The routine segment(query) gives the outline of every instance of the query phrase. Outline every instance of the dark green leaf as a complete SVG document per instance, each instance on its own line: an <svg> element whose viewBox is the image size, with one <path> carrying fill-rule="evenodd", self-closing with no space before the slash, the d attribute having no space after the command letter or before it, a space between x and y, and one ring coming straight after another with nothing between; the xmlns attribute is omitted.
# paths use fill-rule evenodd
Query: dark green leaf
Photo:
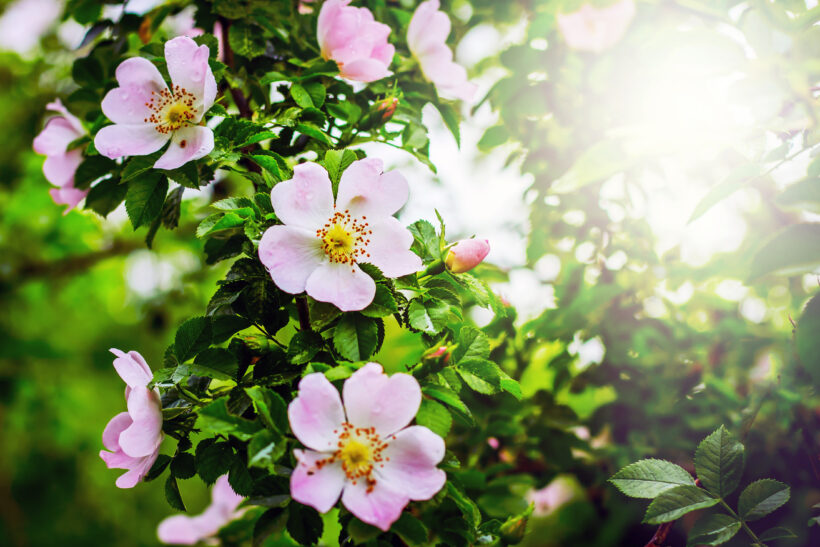
<svg viewBox="0 0 820 547"><path fill-rule="evenodd" d="M323 528L323 522L318 512L314 509L295 502L291 502L287 525L287 531L296 542L301 545L312 545L317 543L322 534Z"/></svg>
<svg viewBox="0 0 820 547"><path fill-rule="evenodd" d="M103 156L89 156L78 167L74 176L74 187L80 189L88 188L93 182L105 175L110 173L116 164L115 161Z"/></svg>
<svg viewBox="0 0 820 547"><path fill-rule="evenodd" d="M342 357L350 361L358 361L367 359L375 352L378 341L378 327L375 320L365 317L358 313L349 313L344 315L334 330L333 339L334 347Z"/></svg>
<svg viewBox="0 0 820 547"><path fill-rule="evenodd" d="M175 509L184 512L186 509L180 494L176 480L176 479L173 475L169 475L165 483L165 497L170 506Z"/></svg>
<svg viewBox="0 0 820 547"><path fill-rule="evenodd" d="M266 426L281 433L287 433L289 429L287 413L287 405L280 395L270 389L259 386L255 386L244 389L253 402L256 411Z"/></svg>
<svg viewBox="0 0 820 547"><path fill-rule="evenodd" d="M629 496L639 498L654 498L665 491L680 485L695 485L694 480L690 474L678 465L664 460L654 459L644 459L629 465L617 472L609 481L623 493Z"/></svg>
<svg viewBox="0 0 820 547"><path fill-rule="evenodd" d="M223 397L216 400L199 410L196 425L204 432L221 435L232 435L241 440L248 440L263 426L257 421L250 421L240 417L231 415L228 411L226 406L227 398Z"/></svg>
<svg viewBox="0 0 820 547"><path fill-rule="evenodd" d="M676 520L685 514L695 510L714 506L719 502L719 498L714 498L705 490L696 486L682 485L665 491L657 496L648 508L643 521L650 524L658 524Z"/></svg>
<svg viewBox="0 0 820 547"><path fill-rule="evenodd" d="M777 540L780 539L793 539L798 537L796 534L787 528L783 527L776 527L769 529L758 535L759 539L764 542Z"/></svg>
<svg viewBox="0 0 820 547"><path fill-rule="evenodd" d="M725 514L709 514L699 519L689 532L687 546L713 546L722 544L730 540L741 528L741 522L735 518Z"/></svg>
<svg viewBox="0 0 820 547"><path fill-rule="evenodd" d="M202 442L197 447L195 457L196 466L198 475L208 484L212 484L222 475L228 472L233 460L233 451L228 443L220 442L209 444Z"/></svg>
<svg viewBox="0 0 820 547"><path fill-rule="evenodd" d="M408 316L409 324L414 328L428 334L436 334L443 329L449 316L450 309L450 305L438 299L433 299L423 300L419 297L410 302L408 309Z"/></svg>
<svg viewBox="0 0 820 547"><path fill-rule="evenodd" d="M286 519L286 514L283 508L275 507L269 509L259 517L254 525L252 543L253 547L262 547L266 539L273 534L284 530Z"/></svg>
<svg viewBox="0 0 820 547"><path fill-rule="evenodd" d="M236 22L230 26L228 34L228 41L230 46L234 53L238 54L251 59L261 55L266 51L266 44L265 40L261 35L260 28L241 22Z"/></svg>
<svg viewBox="0 0 820 547"><path fill-rule="evenodd" d="M417 424L428 428L435 433L442 437L446 437L450 430L452 423L452 417L447 409L442 405L430 399L423 399L415 419Z"/></svg>
<svg viewBox="0 0 820 547"><path fill-rule="evenodd" d="M428 533L427 529L421 521L407 512L403 512L400 517L391 527L391 531L397 533L409 546L426 545L428 538Z"/></svg>
<svg viewBox="0 0 820 547"><path fill-rule="evenodd" d="M181 452L175 456L171 462L171 471L174 476L179 479L188 479L194 476L196 473L195 457L191 454L186 452Z"/></svg>
<svg viewBox="0 0 820 547"><path fill-rule="evenodd" d="M765 516L782 506L789 500L790 494L790 488L786 485L773 479L762 479L749 484L741 493L738 502L738 513L743 520L749 521L756 520Z"/></svg>
<svg viewBox="0 0 820 547"><path fill-rule="evenodd" d="M150 222L159 216L168 190L168 179L159 172L149 172L130 181L125 199L126 210L132 225L135 230L142 225Z"/></svg>
<svg viewBox="0 0 820 547"><path fill-rule="evenodd" d="M489 340L485 334L476 328L471 326L466 326L460 329L457 341L459 345L452 351L452 358L453 362L457 363L463 359L474 358L478 358L485 359L489 356L490 350Z"/></svg>
<svg viewBox="0 0 820 547"><path fill-rule="evenodd" d="M695 465L698 477L701 481L704 488L716 496L724 498L737 488L744 468L744 446L733 437L723 425L700 443L695 454Z"/></svg>
<svg viewBox="0 0 820 547"><path fill-rule="evenodd" d="M299 331L292 337L288 347L288 357L291 362L295 364L303 364L308 362L322 349L323 341L321 335L312 331Z"/></svg>
<svg viewBox="0 0 820 547"><path fill-rule="evenodd" d="M206 317L194 317L182 324L177 331L174 344L175 352L180 363L183 363L210 345L212 340L211 325L210 319Z"/></svg>
<svg viewBox="0 0 820 547"><path fill-rule="evenodd" d="M206 348L197 355L193 365L187 365L189 373L194 375L223 380L234 380L238 369L238 364L236 356L231 352L223 348Z"/></svg>
<svg viewBox="0 0 820 547"><path fill-rule="evenodd" d="M99 182L91 188L86 198L85 207L90 209L105 217L109 214L122 202L126 195L127 189L127 184L120 184L119 179L113 178L109 178Z"/></svg>

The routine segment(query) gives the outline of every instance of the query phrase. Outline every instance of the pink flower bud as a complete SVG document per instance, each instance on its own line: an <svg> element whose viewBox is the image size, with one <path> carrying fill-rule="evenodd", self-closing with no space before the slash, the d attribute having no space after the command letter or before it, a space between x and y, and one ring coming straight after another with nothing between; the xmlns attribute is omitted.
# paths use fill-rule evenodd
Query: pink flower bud
<svg viewBox="0 0 820 547"><path fill-rule="evenodd" d="M449 251L445 259L445 263L448 269L454 273L461 273L469 271L482 262L489 252L490 248L488 241L479 239L468 239L457 242Z"/></svg>

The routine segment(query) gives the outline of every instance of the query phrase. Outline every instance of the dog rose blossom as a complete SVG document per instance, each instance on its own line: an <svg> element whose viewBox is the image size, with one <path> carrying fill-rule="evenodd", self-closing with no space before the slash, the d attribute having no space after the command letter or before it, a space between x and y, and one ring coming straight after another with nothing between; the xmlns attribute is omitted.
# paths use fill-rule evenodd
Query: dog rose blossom
<svg viewBox="0 0 820 547"><path fill-rule="evenodd" d="M378 363L368 363L349 377L343 385L344 407L337 390L322 373L309 374L300 381L298 395L289 405L288 414L292 432L308 450L294 450L298 463L291 476L290 486L293 499L323 513L329 511L340 498L344 506L362 521L386 531L398 519L409 500L429 500L442 488L446 480L446 473L436 467L445 454L444 440L424 426L407 426L415 416L421 403L421 391L417 380L410 375L399 373L388 377Z"/></svg>
<svg viewBox="0 0 820 547"><path fill-rule="evenodd" d="M85 131L80 121L67 110L58 98L53 102L48 104L46 108L60 114L51 118L33 141L33 151L47 156L43 166L43 171L47 180L57 187L50 190L50 194L56 205L69 205L64 214L71 210L87 195L88 191L74 188L74 176L77 169L83 160L82 149L67 150L70 143L85 135Z"/></svg>
<svg viewBox="0 0 820 547"><path fill-rule="evenodd" d="M388 69L396 49L387 40L391 30L389 26L375 21L370 9L349 6L350 0L328 0L322 4L318 19L317 36L323 58L337 62L342 77L355 81L370 82L384 78L390 74Z"/></svg>
<svg viewBox="0 0 820 547"><path fill-rule="evenodd" d="M396 170L384 173L381 160L369 158L353 162L342 174L335 205L331 183L327 171L317 163L303 163L295 167L293 178L275 185L271 193L271 199L276 215L285 224L270 227L264 234L259 245L259 256L277 286L286 293L297 294L305 291L315 300L332 303L344 311L362 310L371 303L375 294L375 281L357 265L364 262L377 266L385 276L392 278L407 275L422 269L421 259L409 249L414 237L393 215L406 203L409 191L407 181Z"/></svg>
<svg viewBox="0 0 820 547"><path fill-rule="evenodd" d="M162 427L163 421L159 389L149 390L147 386L153 378L151 370L141 355L135 351L125 353L112 347L111 351L116 357L113 363L116 371L126 384L125 395L128 411L118 414L108 422L102 436L103 444L107 450L100 451L100 456L109 468L124 469L129 470L117 479L116 486L120 488L131 488L144 478L158 457L160 444L163 438Z"/></svg>
<svg viewBox="0 0 820 547"><path fill-rule="evenodd" d="M214 136L211 129L200 124L205 113L214 103L217 89L215 79L208 63L209 49L206 45L198 46L190 37L180 36L165 43L165 58L173 86L169 88L155 66L147 59L135 57L123 61L118 67L115 75L119 86L108 92L102 102L102 111L115 124L101 128L95 139L95 145L101 154L113 159L125 156L148 155L160 149L170 140L170 146L153 166L159 169L175 169L190 161L203 157L213 150Z"/></svg>
<svg viewBox="0 0 820 547"><path fill-rule="evenodd" d="M557 22L560 31L569 47L573 49L598 53L612 47L622 38L635 14L635 5L633 0L622 0L605 8L597 8L585 3L578 11L567 14L558 13Z"/></svg>
<svg viewBox="0 0 820 547"><path fill-rule="evenodd" d="M217 479L211 491L212 502L201 514L193 517L185 515L176 515L166 518L158 525L157 534L160 541L167 544L182 545L195 545L201 542L209 543L209 539L213 538L222 527L241 516L244 511L237 508L245 498L235 493L229 483L227 474Z"/></svg>
<svg viewBox="0 0 820 547"><path fill-rule="evenodd" d="M468 81L466 70L460 65L453 61L453 53L445 43L451 29L450 19L445 13L439 10L440 4L439 0L428 0L420 4L416 9L409 24L407 34L408 45L412 54L419 62L425 78L433 83L441 97L452 99L471 100L476 92L477 87Z"/></svg>
<svg viewBox="0 0 820 547"><path fill-rule="evenodd" d="M466 239L458 242L450 249L445 259L445 263L448 269L454 273L461 273L466 272L472 269L482 262L490 251L490 247L487 240L475 239Z"/></svg>

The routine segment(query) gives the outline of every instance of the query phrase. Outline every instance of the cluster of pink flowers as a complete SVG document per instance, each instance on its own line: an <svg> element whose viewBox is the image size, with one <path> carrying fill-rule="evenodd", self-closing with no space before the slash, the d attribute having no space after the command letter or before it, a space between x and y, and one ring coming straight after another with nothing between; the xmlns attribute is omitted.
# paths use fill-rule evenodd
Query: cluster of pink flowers
<svg viewBox="0 0 820 547"><path fill-rule="evenodd" d="M164 543L178 545L195 545L201 542L209 543L220 529L228 523L240 517L245 511L238 508L244 498L235 493L229 484L227 475L223 475L217 479L211 491L212 503L198 516L176 515L167 518L160 523L157 530L157 537Z"/></svg>
<svg viewBox="0 0 820 547"><path fill-rule="evenodd" d="M88 190L80 190L74 187L74 178L76 171L83 159L82 150L77 148L69 150L69 145L86 134L81 121L69 112L58 99L47 105L47 109L60 114L51 118L33 142L34 151L47 156L43 166L43 171L46 179L56 187L49 192L56 205L67 205L66 214L77 205L87 194Z"/></svg>
<svg viewBox="0 0 820 547"><path fill-rule="evenodd" d="M343 388L343 403L336 388L320 373L309 374L300 381L298 395L289 405L288 414L292 432L308 450L294 450L298 463L291 476L291 494L294 500L310 506L323 513L329 511L341 497L342 504L360 520L386 531L399 517L410 500L426 500L432 498L444 485L447 475L436 466L444 457L445 445L442 438L423 426L408 426L418 411L422 397L418 382L411 375L399 373L388 377L378 363L368 363L345 381Z"/></svg>
<svg viewBox="0 0 820 547"><path fill-rule="evenodd" d="M370 9L349 6L351 0L327 0L322 6L319 16L317 34L323 58L335 60L339 67L341 76L355 81L370 82L389 76L389 67L395 52L395 47L388 42L391 27L375 21ZM439 0L427 0L418 6L408 27L407 40L410 51L419 63L426 79L434 83L439 94L445 98L471 100L477 87L467 81L466 69L453 62L453 53L445 43L451 28L449 17L439 9Z"/></svg>
<svg viewBox="0 0 820 547"><path fill-rule="evenodd" d="M124 469L128 471L117 479L116 486L120 488L131 488L144 478L158 457L160 445L163 439L162 427L163 421L159 391L155 387L152 391L147 387L153 377L151 370L141 355L135 351L125 353L113 347L110 351L116 356L113 365L118 374L126 382L125 395L128 410L113 417L106 426L102 436L103 444L107 450L100 451L100 456L109 468Z"/></svg>

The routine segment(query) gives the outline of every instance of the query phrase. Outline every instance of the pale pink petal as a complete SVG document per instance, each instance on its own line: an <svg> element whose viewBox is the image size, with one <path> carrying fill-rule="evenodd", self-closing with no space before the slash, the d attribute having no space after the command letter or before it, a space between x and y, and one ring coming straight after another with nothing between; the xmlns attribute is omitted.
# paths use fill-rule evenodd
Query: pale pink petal
<svg viewBox="0 0 820 547"><path fill-rule="evenodd" d="M372 302L375 295L375 282L357 265L350 265L342 263L324 263L311 274L306 283L306 293L316 300L331 303L343 311L356 311L364 309Z"/></svg>
<svg viewBox="0 0 820 547"><path fill-rule="evenodd" d="M135 466L126 473L120 476L115 483L116 486L120 488L129 488L133 487L145 477L150 470L157 458L158 454L158 450L151 455L141 458L137 460Z"/></svg>
<svg viewBox="0 0 820 547"><path fill-rule="evenodd" d="M80 120L66 109L59 98L46 105L46 109L57 112L68 122L79 136L85 134L85 130Z"/></svg>
<svg viewBox="0 0 820 547"><path fill-rule="evenodd" d="M223 511L229 513L234 512L244 499L244 497L236 494L230 485L227 475L222 475L217 480L212 488L211 494L212 498L212 505L219 507Z"/></svg>
<svg viewBox="0 0 820 547"><path fill-rule="evenodd" d="M199 121L204 113L213 105L216 92L216 84L214 76L208 63L209 49L206 45L199 46L190 38L186 36L180 36L165 43L165 56L170 76L176 91L177 86L194 95L197 115L192 119L195 123Z"/></svg>
<svg viewBox="0 0 820 547"><path fill-rule="evenodd" d="M132 425L120 434L119 443L122 450L130 456L137 457L147 456L158 448L162 440L162 426L163 422L159 397L155 392L143 387L133 387L127 399L128 412L133 421Z"/></svg>
<svg viewBox="0 0 820 547"><path fill-rule="evenodd" d="M115 76L120 87L141 87L147 90L149 97L151 91L161 92L162 90L167 89L167 85L163 79L159 71L155 65L147 59L140 57L132 57L120 63L115 72Z"/></svg>
<svg viewBox="0 0 820 547"><path fill-rule="evenodd" d="M338 392L322 373L312 373L302 378L299 384L298 396L288 405L288 415L291 429L298 440L304 445L319 452L335 450L338 434L345 417L340 397Z"/></svg>
<svg viewBox="0 0 820 547"><path fill-rule="evenodd" d="M150 369L144 359L138 352L132 351L127 354L116 348L111 348L109 351L117 357L113 360L113 365L118 374L129 387L146 387L151 381L153 377Z"/></svg>
<svg viewBox="0 0 820 547"><path fill-rule="evenodd" d="M76 170L83 160L82 151L77 148L68 152L49 155L46 159L43 165L43 171L46 178L49 182L57 186L63 187L72 184Z"/></svg>
<svg viewBox="0 0 820 547"><path fill-rule="evenodd" d="M136 458L129 456L120 450L112 452L101 450L99 454L101 458L106 464L107 468L112 469L133 469L137 468L143 458Z"/></svg>
<svg viewBox="0 0 820 547"><path fill-rule="evenodd" d="M150 154L160 149L169 140L169 135L160 133L151 125L118 125L105 126L97 132L94 142L96 149L103 155L113 160L124 156L137 156Z"/></svg>
<svg viewBox="0 0 820 547"><path fill-rule="evenodd" d="M120 434L129 427L130 427L133 422L130 416L127 412L121 412L113 417L108 423L105 428L102 435L102 441L105 448L113 452L120 451L119 440Z"/></svg>
<svg viewBox="0 0 820 547"><path fill-rule="evenodd" d="M384 62L374 59L367 58L365 59L358 59L345 64L340 67L340 75L344 78L367 83L379 80L392 74L386 67Z"/></svg>
<svg viewBox="0 0 820 547"><path fill-rule="evenodd" d="M342 503L351 513L364 522L377 527L384 531L388 531L390 527L400 516L409 499L404 493L393 491L384 481L378 481L372 491L368 492L368 486L366 481L358 481L357 484L347 483L342 494Z"/></svg>
<svg viewBox="0 0 820 547"><path fill-rule="evenodd" d="M451 24L448 16L439 10L439 0L430 0L420 4L415 11L408 27L407 38L409 48L414 56L419 57L425 54L431 46L444 43L450 34Z"/></svg>
<svg viewBox="0 0 820 547"><path fill-rule="evenodd" d="M56 205L67 205L68 207L64 210L63 215L67 214L81 201L87 196L89 190L78 190L69 185L58 188L54 188L48 191Z"/></svg>
<svg viewBox="0 0 820 547"><path fill-rule="evenodd" d="M444 471L435 467L443 459L445 452L445 441L426 427L412 426L396 433L388 443L388 448L382 453L385 459L384 466L378 470L379 479L387 482L391 489L405 493L411 500L426 500L432 498L446 483L446 475Z"/></svg>
<svg viewBox="0 0 820 547"><path fill-rule="evenodd" d="M317 31L317 38L323 53L326 51L327 37L333 24L341 11L341 9L349 4L351 0L326 0L322 5L318 18Z"/></svg>
<svg viewBox="0 0 820 547"><path fill-rule="evenodd" d="M409 374L399 373L387 377L380 364L371 362L355 372L345 382L343 388L343 398L348 421L358 427L375 427L378 434L383 437L390 435L408 425L418 411L422 399L420 387L417 380Z"/></svg>
<svg viewBox="0 0 820 547"><path fill-rule="evenodd" d="M635 4L633 0L622 0L606 7L598 8L586 4L576 11L568 14L558 13L557 18L558 27L568 46L573 49L599 53L614 46L624 35L635 14Z"/></svg>
<svg viewBox="0 0 820 547"><path fill-rule="evenodd" d="M367 247L369 255L367 261L378 267L384 275L390 278L401 277L421 270L423 266L420 257L410 250L413 240L413 236L405 226L397 219L393 217L387 217L371 223L372 229L371 240Z"/></svg>
<svg viewBox="0 0 820 547"><path fill-rule="evenodd" d="M158 169L175 169L191 161L202 158L211 152L214 147L214 138L213 131L207 126L184 126L173 133L169 147L163 155L155 162L154 167Z"/></svg>
<svg viewBox="0 0 820 547"><path fill-rule="evenodd" d="M385 67L389 66L392 61L395 54L395 48L392 44L386 43L375 46L370 56L375 59L384 63ZM387 71L389 76L390 72Z"/></svg>
<svg viewBox="0 0 820 547"><path fill-rule="evenodd" d="M394 214L406 203L409 192L409 186L405 178L397 171L390 171L383 174L383 162L373 157L355 161L343 172L339 183L337 201L337 209L342 210L349 209L354 216L366 215L372 219L377 216L389 216Z"/></svg>
<svg viewBox="0 0 820 547"><path fill-rule="evenodd" d="M485 239L468 239L457 242L450 250L445 258L445 262L449 270L455 273L462 273L470 270L482 262L486 257L490 250L489 242Z"/></svg>
<svg viewBox="0 0 820 547"><path fill-rule="evenodd" d="M320 266L325 259L325 254L321 247L321 240L317 238L315 234L303 229L290 226L275 225L267 229L259 243L259 256L262 263L268 270L274 282L281 290L293 294L298 294L305 290L307 280L314 270Z"/></svg>
<svg viewBox="0 0 820 547"><path fill-rule="evenodd" d="M167 544L182 545L194 545L206 537L202 534L200 520L195 517L190 517L186 515L175 515L162 520L157 529L157 536L160 541Z"/></svg>
<svg viewBox="0 0 820 547"><path fill-rule="evenodd" d="M316 462L328 457L327 453L311 451L293 450L298 462L292 473L290 481L290 489L292 498L301 503L312 507L321 513L329 511L338 501L345 483L346 477L339 461L317 467Z"/></svg>
<svg viewBox="0 0 820 547"><path fill-rule="evenodd" d="M43 130L35 138L33 142L33 150L39 154L48 155L55 155L65 153L67 148L70 143L82 136L82 133L78 133L74 128L69 121L62 117L52 117L46 124Z"/></svg>
<svg viewBox="0 0 820 547"><path fill-rule="evenodd" d="M284 224L304 228L310 231L314 231L324 225L334 213L334 205L332 187L327 171L316 163L309 162L300 164L294 167L293 178L276 184L271 192L271 199L274 210L277 216Z"/></svg>
<svg viewBox="0 0 820 547"><path fill-rule="evenodd" d="M133 57L122 62L116 69L116 77L119 87L110 90L104 98L101 105L103 112L109 119L118 124L137 125L144 124L153 113L148 105L152 100L152 95L161 93L167 90L167 86L155 65L143 57Z"/></svg>

